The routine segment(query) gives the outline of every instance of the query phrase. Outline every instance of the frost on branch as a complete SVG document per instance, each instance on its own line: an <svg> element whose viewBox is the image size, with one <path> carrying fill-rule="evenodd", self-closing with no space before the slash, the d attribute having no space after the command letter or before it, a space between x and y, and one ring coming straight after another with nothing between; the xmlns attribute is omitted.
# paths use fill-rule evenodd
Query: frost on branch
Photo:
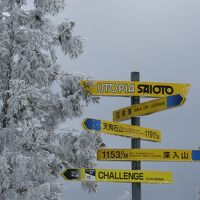
<svg viewBox="0 0 200 200"><path fill-rule="evenodd" d="M83 53L83 43L82 39L78 36L74 37L72 35L73 28L75 24L74 22L64 21L66 22L64 22L58 26L58 39L61 46L61 48L64 53L64 54L68 54L71 58L76 58L81 54Z"/></svg>
<svg viewBox="0 0 200 200"><path fill-rule="evenodd" d="M9 9L11 5L12 7L16 5L17 6L21 7L22 5L26 5L26 1L28 0L1 0L0 3L0 8L4 8Z"/></svg>
<svg viewBox="0 0 200 200"><path fill-rule="evenodd" d="M62 10L64 9L64 0L34 0L34 2L36 9L41 10L42 10L44 14L48 14L46 13L54 15L58 13Z"/></svg>
<svg viewBox="0 0 200 200"><path fill-rule="evenodd" d="M56 154L59 158L61 163L57 162L56 161L57 165L56 166L54 162L54 170L58 172L62 169L67 168L95 168L95 164L96 154L97 149L105 146L99 134L94 134L83 131L81 135L80 136L76 135L73 134L71 130L66 130L68 131L61 131L59 135L58 142L59 140L59 145L48 146L48 147L43 146L42 149L50 152ZM97 185L96 182L92 182L86 181L87 182L82 182L82 187L83 189L88 191L89 192L96 192Z"/></svg>
<svg viewBox="0 0 200 200"><path fill-rule="evenodd" d="M96 149L103 144L99 135L91 134L84 132L79 135L76 131L59 131L59 127L62 123L66 123L66 119L73 119L82 115L84 107L91 103L97 103L98 99L85 92L80 86L79 80L88 79L85 75L63 72L59 69L61 68L57 63L56 48L59 44L63 50L64 54L68 54L70 58L75 58L82 53L82 43L80 38L72 35L74 23L65 21L58 27L54 26L48 16L49 15L57 14L60 10L64 8L64 0L35 0L33 10L23 10L28 1L22 0L1 0L0 3L0 200L59 200L62 188L58 181L61 171L66 167L84 167L89 168L94 167L94 157ZM93 191L96 186L95 184L84 184L89 191Z"/></svg>
<svg viewBox="0 0 200 200"><path fill-rule="evenodd" d="M61 85L60 83L62 95L64 97L70 97L74 96L76 99L83 100L86 104L87 105L90 103L97 103L99 102L99 98L91 95L90 93L86 93L86 91L82 88L80 84L80 80L87 79L91 78L83 75L75 73L63 73L60 80L61 80Z"/></svg>

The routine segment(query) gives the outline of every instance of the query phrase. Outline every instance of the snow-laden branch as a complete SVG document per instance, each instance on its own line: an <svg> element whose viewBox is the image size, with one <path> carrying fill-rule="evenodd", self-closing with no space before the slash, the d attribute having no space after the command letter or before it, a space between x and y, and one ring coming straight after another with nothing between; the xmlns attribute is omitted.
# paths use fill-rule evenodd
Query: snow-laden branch
<svg viewBox="0 0 200 200"><path fill-rule="evenodd" d="M31 10L23 10L28 2L27 0L1 0L0 3L0 200L59 200L62 191L62 187L58 182L61 170L66 167L80 167L93 168L95 165L95 157L97 148L104 145L99 135L83 132L79 134L75 131L64 130L60 132L58 129L60 125L66 122L66 119L73 119L82 115L85 106L91 103L96 103L99 99L90 95L82 89L79 83L81 79L89 79L91 78L81 74L69 73L61 71L61 67L57 64L56 49L59 45L63 52L71 58L77 58L83 51L83 42L81 38L73 35L74 22L65 21L56 28L47 16L57 14L64 8L64 0L33 0L34 8ZM82 186L90 192L96 190L96 183L84 183Z"/></svg>

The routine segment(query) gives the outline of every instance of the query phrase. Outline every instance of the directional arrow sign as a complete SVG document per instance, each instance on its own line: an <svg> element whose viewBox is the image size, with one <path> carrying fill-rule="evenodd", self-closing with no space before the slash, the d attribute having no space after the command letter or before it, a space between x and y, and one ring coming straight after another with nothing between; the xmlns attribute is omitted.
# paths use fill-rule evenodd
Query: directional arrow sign
<svg viewBox="0 0 200 200"><path fill-rule="evenodd" d="M116 122L112 122L104 120L100 120L96 119L87 118L83 120L82 124L83 128L89 131L96 131L108 134L116 135L120 136L124 136L134 138L138 138L151 141L160 142L161 140L161 131L153 129L130 125L118 123Z"/></svg>
<svg viewBox="0 0 200 200"><path fill-rule="evenodd" d="M162 149L99 149L97 153L97 160L103 160L110 161L108 160L119 161L174 161L183 162L200 161L200 150L192 150Z"/></svg>
<svg viewBox="0 0 200 200"><path fill-rule="evenodd" d="M190 84L167 83L151 82L126 81L97 81L81 80L80 83L84 90L96 96L131 96L152 97L164 97L173 95L181 93L185 95L189 92Z"/></svg>
<svg viewBox="0 0 200 200"><path fill-rule="evenodd" d="M172 183L172 173L170 172L151 171L135 170L124 170L104 169L88 169L83 168L79 169L65 169L61 174L64 178L64 179L68 181L72 180L87 181L108 182L123 182L150 183L159 184L164 183L168 184ZM78 179L74 179L74 177L78 177Z"/></svg>
<svg viewBox="0 0 200 200"><path fill-rule="evenodd" d="M61 174L65 179L66 180L76 181L80 181L82 179L81 174L81 173L80 169L65 169Z"/></svg>
<svg viewBox="0 0 200 200"><path fill-rule="evenodd" d="M121 121L129 119L132 117L140 116L145 115L156 112L172 108L183 105L186 100L185 96L180 94L175 95L161 98L155 100L149 101L143 103L137 104L117 110L116 109L113 113L113 121Z"/></svg>

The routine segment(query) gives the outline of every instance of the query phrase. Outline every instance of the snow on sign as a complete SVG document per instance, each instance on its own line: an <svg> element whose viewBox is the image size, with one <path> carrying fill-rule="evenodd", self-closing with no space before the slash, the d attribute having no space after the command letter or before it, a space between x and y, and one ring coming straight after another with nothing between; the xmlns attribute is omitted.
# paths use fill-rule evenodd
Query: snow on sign
<svg viewBox="0 0 200 200"><path fill-rule="evenodd" d="M89 131L93 132L95 131L113 135L122 136L133 138L137 138L156 142L160 142L161 140L161 131L149 128L145 128L143 127L125 124L114 122L103 120L94 119L90 118L87 118L83 120L82 124L83 128Z"/></svg>
<svg viewBox="0 0 200 200"><path fill-rule="evenodd" d="M102 160L111 161L109 160L118 161L168 161L183 162L200 161L200 150L190 150L170 149L99 149L97 153L97 160Z"/></svg>
<svg viewBox="0 0 200 200"><path fill-rule="evenodd" d="M152 82L125 81L99 81L81 80L80 83L83 88L88 92L95 96L130 96L151 97L164 97L173 95L178 94L182 94L187 95L188 92L191 84L166 83Z"/></svg>
<svg viewBox="0 0 200 200"><path fill-rule="evenodd" d="M160 183L171 184L172 182L172 173L170 172L151 171L137 170L125 170L117 169L119 170L109 169L88 169L83 168L79 169L65 169L62 174L65 180L69 181L70 180L74 180L70 178L75 175L74 174L78 174L79 178L80 179L76 179L76 180L83 181L88 181L107 182L124 182L131 183L129 182L141 183L145 183L162 184ZM69 175L69 174L73 174L73 175Z"/></svg>
<svg viewBox="0 0 200 200"><path fill-rule="evenodd" d="M183 105L185 103L186 99L186 97L185 96L180 94L170 96L161 98L155 100L149 101L142 103L131 105L131 106L120 109L113 111L113 121L121 121L129 119L132 117L140 116L145 115L172 108Z"/></svg>

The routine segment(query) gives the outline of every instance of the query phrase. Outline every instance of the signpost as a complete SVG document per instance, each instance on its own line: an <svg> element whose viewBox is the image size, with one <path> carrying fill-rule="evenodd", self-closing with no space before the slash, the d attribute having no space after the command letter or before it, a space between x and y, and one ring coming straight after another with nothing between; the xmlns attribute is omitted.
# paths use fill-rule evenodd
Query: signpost
<svg viewBox="0 0 200 200"><path fill-rule="evenodd" d="M138 126L131 125L114 122L103 120L94 119L90 118L87 118L83 120L82 125L83 128L88 131L97 132L101 132L107 134L115 135L119 136L123 136L133 138L139 138L145 140L153 141L156 142L160 142L161 140L161 131L149 128L145 128Z"/></svg>
<svg viewBox="0 0 200 200"><path fill-rule="evenodd" d="M150 82L128 81L107 81L99 80L101 81L85 80L81 80L80 83L84 90L90 93L95 96L130 96L151 97L165 97L177 94L183 94L185 95L189 92L190 84L167 83L154 82Z"/></svg>
<svg viewBox="0 0 200 200"><path fill-rule="evenodd" d="M105 182L136 183L142 183L161 184L171 184L172 182L172 173L170 172L151 171L135 170L129 170L101 169L88 169L82 168L80 169L65 169L62 173L61 175L63 176L65 180L70 181L90 181Z"/></svg>
<svg viewBox="0 0 200 200"><path fill-rule="evenodd" d="M141 183L132 183L132 200L141 200L141 192L142 194L141 187ZM132 161L131 164L131 169L134 170L141 170L141 162L139 161ZM131 148L140 148L140 139L131 139ZM138 81L140 80L140 76L139 72L131 72L131 81ZM131 105L139 104L140 102L140 97L138 96L131 96ZM132 117L131 120L131 125L135 125L140 126L140 117Z"/></svg>
<svg viewBox="0 0 200 200"><path fill-rule="evenodd" d="M185 162L200 161L200 150L191 150L171 149L99 149L97 152L97 160L114 161L164 161Z"/></svg>
<svg viewBox="0 0 200 200"><path fill-rule="evenodd" d="M84 129L90 132L100 132L118 136L131 137L131 149L98 149L97 154L97 160L106 161L131 161L131 170L109 169L87 169L83 168L77 169L66 169L61 173L65 180L70 181L86 181L109 182L127 182L132 183L132 200L141 200L141 183L172 183L172 172L149 171L141 170L141 161L152 161L187 162L200 161L200 150L162 149L140 149L140 139L157 142L161 142L161 131L149 128L140 127L140 116L146 115L183 105L186 100L186 96L190 88L190 84L165 83L157 82L140 82L139 76L139 72L131 72L131 81L99 81L81 80L80 83L83 89L83 92L96 96L116 96L131 97L131 106L116 110L113 113L113 122L109 121L90 118L83 119L82 125ZM158 98L153 100L141 103L140 102L140 97L145 97ZM129 119L131 119L131 125L119 123L118 122Z"/></svg>
<svg viewBox="0 0 200 200"><path fill-rule="evenodd" d="M113 121L121 121L129 119L132 117L140 116L149 114L164 110L172 108L183 105L186 100L185 96L180 94L175 95L161 98L155 100L149 101L142 103L132 105L128 107L123 108L118 110L113 111Z"/></svg>

